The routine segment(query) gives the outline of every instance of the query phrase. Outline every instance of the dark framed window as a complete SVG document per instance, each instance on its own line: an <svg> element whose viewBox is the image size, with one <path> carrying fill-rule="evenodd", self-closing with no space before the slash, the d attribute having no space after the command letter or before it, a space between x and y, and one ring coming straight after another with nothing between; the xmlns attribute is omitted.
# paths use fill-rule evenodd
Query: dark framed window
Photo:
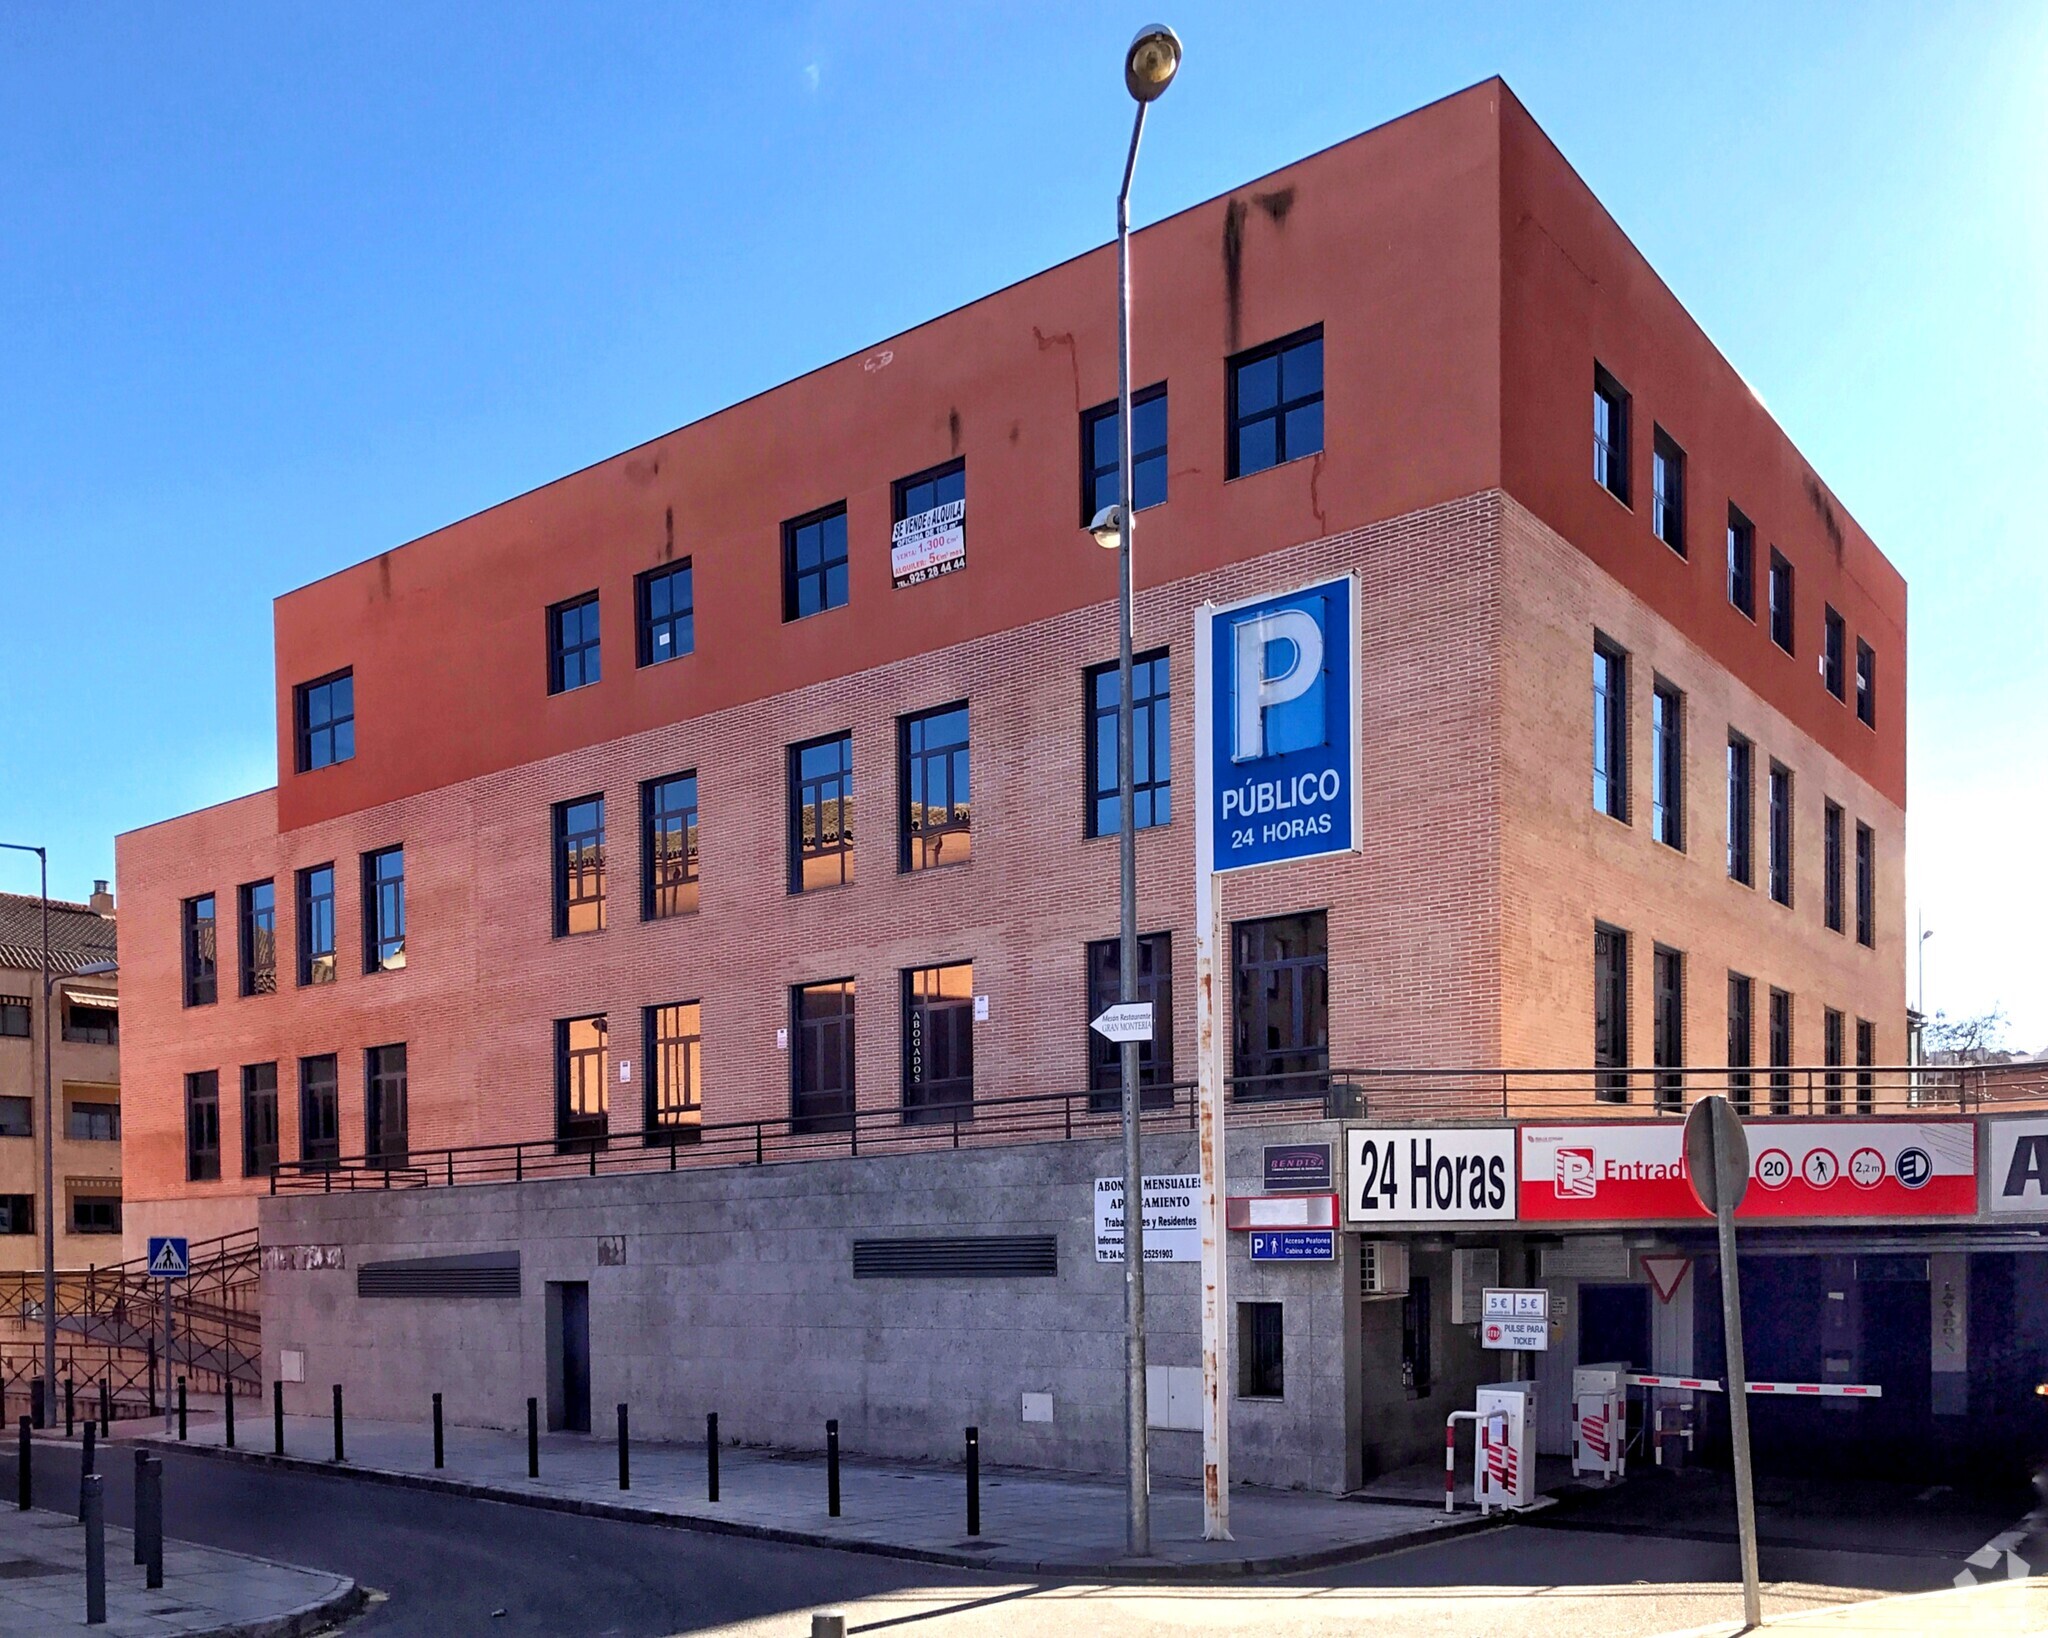
<svg viewBox="0 0 2048 1638"><path fill-rule="evenodd" d="M272 879L242 885L238 890L240 992L244 997L275 993L277 985L275 885Z"/></svg>
<svg viewBox="0 0 2048 1638"><path fill-rule="evenodd" d="M1829 930L1839 933L1845 931L1844 908L1845 842L1843 810L1832 801L1825 801L1823 816L1823 902L1824 924Z"/></svg>
<svg viewBox="0 0 2048 1638"><path fill-rule="evenodd" d="M553 805L554 935L560 937L602 931L606 925L606 833L605 798L601 793Z"/></svg>
<svg viewBox="0 0 2048 1638"><path fill-rule="evenodd" d="M1874 728L1876 712L1876 655L1869 643L1859 637L1856 644L1856 715L1864 725Z"/></svg>
<svg viewBox="0 0 2048 1638"><path fill-rule="evenodd" d="M784 621L791 621L844 605L849 601L849 577L846 506L843 502L783 524L784 586Z"/></svg>
<svg viewBox="0 0 2048 1638"><path fill-rule="evenodd" d="M403 1043L372 1047L365 1051L365 1108L366 1164L376 1167L403 1168L409 1161L408 1053Z"/></svg>
<svg viewBox="0 0 2048 1638"><path fill-rule="evenodd" d="M1135 511L1165 502L1168 494L1168 404L1166 384L1161 383L1132 394L1132 480ZM1081 522L1084 527L1119 499L1119 407L1114 401L1084 413L1081 421L1082 469Z"/></svg>
<svg viewBox="0 0 2048 1638"><path fill-rule="evenodd" d="M271 1062L243 1066L241 1074L243 1155L242 1174L245 1178L268 1176L277 1164L279 1157L279 1117L277 1064Z"/></svg>
<svg viewBox="0 0 2048 1638"><path fill-rule="evenodd" d="M0 1137L28 1137L33 1135L33 1103L30 1096L0 1096Z"/></svg>
<svg viewBox="0 0 2048 1638"><path fill-rule="evenodd" d="M1773 760L1768 771L1768 790L1769 889L1772 901L1789 907L1793 901L1793 778L1789 769Z"/></svg>
<svg viewBox="0 0 2048 1638"><path fill-rule="evenodd" d="M637 663L641 668L694 652L694 604L692 559L687 559L639 574L635 582Z"/></svg>
<svg viewBox="0 0 2048 1638"><path fill-rule="evenodd" d="M30 1034L31 1007L29 997L14 995L0 995L0 1038L28 1038Z"/></svg>
<svg viewBox="0 0 2048 1638"><path fill-rule="evenodd" d="M1171 694L1168 650L1158 649L1134 657L1132 673L1133 717L1133 800L1134 830L1164 825L1171 822ZM1085 761L1089 800L1087 832L1089 836L1117 835L1120 827L1119 786L1120 696L1118 663L1092 667L1086 675L1088 726Z"/></svg>
<svg viewBox="0 0 2048 1638"><path fill-rule="evenodd" d="M104 1004L95 1004L82 998L79 992L67 992L64 1001L62 1036L68 1042L83 1044L117 1045L119 1041L119 1015L115 996L106 996Z"/></svg>
<svg viewBox="0 0 2048 1638"><path fill-rule="evenodd" d="M295 752L297 772L303 773L352 759L354 746L353 674L351 669L344 669L294 688Z"/></svg>
<svg viewBox="0 0 2048 1638"><path fill-rule="evenodd" d="M788 751L789 891L794 894L850 883L853 879L852 736L847 732L791 746Z"/></svg>
<svg viewBox="0 0 2048 1638"><path fill-rule="evenodd" d="M1771 640L1789 655L1795 652L1794 599L1794 577L1792 564L1775 547L1770 552L1768 596Z"/></svg>
<svg viewBox="0 0 2048 1638"><path fill-rule="evenodd" d="M1653 1056L1656 1073L1656 1096L1659 1107L1675 1110L1684 1103L1684 996L1683 953L1660 945L1653 947Z"/></svg>
<svg viewBox="0 0 2048 1638"><path fill-rule="evenodd" d="M899 847L899 868L908 872L969 861L972 853L969 710L966 702L898 720Z"/></svg>
<svg viewBox="0 0 2048 1638"><path fill-rule="evenodd" d="M1685 454L1661 427L1653 428L1653 493L1652 524L1655 535L1681 557L1687 556L1685 525Z"/></svg>
<svg viewBox="0 0 2048 1638"><path fill-rule="evenodd" d="M338 1057L333 1054L302 1057L299 1062L300 1159L310 1165L332 1164L340 1158L340 1131Z"/></svg>
<svg viewBox="0 0 2048 1638"><path fill-rule="evenodd" d="M335 877L332 863L300 870L297 874L298 946L298 983L302 986L330 984L337 979Z"/></svg>
<svg viewBox="0 0 2048 1638"><path fill-rule="evenodd" d="M93 1100L74 1100L68 1104L66 1135L72 1140L111 1142L120 1140L120 1105L116 1102Z"/></svg>
<svg viewBox="0 0 2048 1638"><path fill-rule="evenodd" d="M1751 1104L1753 1078L1750 1071L1754 1061L1753 979L1731 971L1728 976L1727 1023L1727 1060L1729 1067L1729 1098L1739 1113L1748 1114Z"/></svg>
<svg viewBox="0 0 2048 1638"><path fill-rule="evenodd" d="M1595 1069L1595 1096L1602 1101L1623 1102L1629 1100L1629 1051L1628 934L1617 928L1596 922L1593 955L1593 1062Z"/></svg>
<svg viewBox="0 0 2048 1638"><path fill-rule="evenodd" d="M1319 325L1237 355L1228 362L1228 478L1235 479L1320 451L1324 446L1323 328Z"/></svg>
<svg viewBox="0 0 2048 1638"><path fill-rule="evenodd" d="M855 980L848 978L796 986L792 991L792 1025L790 1033L792 1080L792 1131L802 1133L852 1130L855 1108Z"/></svg>
<svg viewBox="0 0 2048 1638"><path fill-rule="evenodd" d="M1830 1114L1840 1114L1843 1110L1845 1083L1841 1069L1845 1059L1845 1017L1839 1010L1828 1008L1823 1010L1823 1096L1825 1111Z"/></svg>
<svg viewBox="0 0 2048 1638"><path fill-rule="evenodd" d="M1727 750L1727 869L1729 878L1744 885L1753 885L1753 829L1754 807L1753 774L1753 747L1747 739L1731 730Z"/></svg>
<svg viewBox="0 0 2048 1638"><path fill-rule="evenodd" d="M1683 694L1669 683L1659 680L1652 690L1652 774L1652 833L1656 841L1677 850L1684 850L1684 717Z"/></svg>
<svg viewBox="0 0 2048 1638"><path fill-rule="evenodd" d="M406 903L404 850L402 845L363 854L361 862L364 933L364 970L368 973L401 969L406 965Z"/></svg>
<svg viewBox="0 0 2048 1638"><path fill-rule="evenodd" d="M1876 1030L1873 1022L1859 1018L1856 1022L1855 1047L1856 1077L1856 1107L1859 1114L1873 1114L1875 1105L1875 1077L1873 1070L1876 1058Z"/></svg>
<svg viewBox="0 0 2048 1638"><path fill-rule="evenodd" d="M1821 669L1822 680L1829 693L1839 700L1845 700L1847 683L1846 628L1842 615L1831 605L1824 605Z"/></svg>
<svg viewBox="0 0 2048 1638"><path fill-rule="evenodd" d="M1753 622L1755 615L1754 548L1754 526L1744 514L1731 504L1729 508L1726 537L1727 559L1727 597L1731 605Z"/></svg>
<svg viewBox="0 0 2048 1638"><path fill-rule="evenodd" d="M1173 1027L1171 934L1164 932L1139 936L1134 981L1135 999L1153 1007L1153 1039L1137 1044L1141 1108L1170 1107L1173 1103ZM1090 1107L1095 1112L1111 1112L1121 1107L1121 1046L1087 1028ZM1095 940L1086 946L1089 1022L1120 1001L1120 939Z"/></svg>
<svg viewBox="0 0 2048 1638"><path fill-rule="evenodd" d="M663 919L693 912L699 908L699 822L697 776L694 769L662 779L644 782L641 787L642 837L642 920Z"/></svg>
<svg viewBox="0 0 2048 1638"><path fill-rule="evenodd" d="M1780 1115L1790 1113L1792 1100L1792 1078L1789 1067L1792 1062L1792 998L1788 992L1773 987L1769 992L1768 1045L1770 1064L1771 1113Z"/></svg>
<svg viewBox="0 0 2048 1638"><path fill-rule="evenodd" d="M1595 640L1593 655L1592 793L1595 810L1626 823L1628 819L1628 659L1622 650L1603 638Z"/></svg>
<svg viewBox="0 0 2048 1638"><path fill-rule="evenodd" d="M1242 1302L1238 1304L1240 1365L1238 1389L1239 1398L1284 1399L1284 1337L1282 1304L1275 1302Z"/></svg>
<svg viewBox="0 0 2048 1638"><path fill-rule="evenodd" d="M217 998L217 942L216 901L213 894L207 893L182 901L182 929L184 1004L188 1007L214 1004Z"/></svg>
<svg viewBox="0 0 2048 1638"><path fill-rule="evenodd" d="M547 613L548 653L548 693L557 695L601 681L600 602L596 591L549 606Z"/></svg>
<svg viewBox="0 0 2048 1638"><path fill-rule="evenodd" d="M608 1015L598 1014L555 1021L557 1141L560 1152L583 1152L607 1146L609 1127Z"/></svg>
<svg viewBox="0 0 2048 1638"><path fill-rule="evenodd" d="M973 1030L974 980L971 962L904 971L902 978L903 1024L903 1119L907 1125L927 1121L948 1122L973 1115Z"/></svg>
<svg viewBox="0 0 2048 1638"><path fill-rule="evenodd" d="M1856 855L1856 935L1858 943L1867 947L1874 947L1875 893L1875 837L1872 827L1859 822L1856 827L1855 841Z"/></svg>
<svg viewBox="0 0 2048 1638"><path fill-rule="evenodd" d="M965 462L961 457L895 481L892 487L892 523L900 523L952 503L965 503Z"/></svg>
<svg viewBox="0 0 2048 1638"><path fill-rule="evenodd" d="M122 1196L115 1193L96 1191L74 1193L71 1198L71 1232L78 1234L119 1234L122 1230Z"/></svg>
<svg viewBox="0 0 2048 1638"><path fill-rule="evenodd" d="M26 1194L0 1195L0 1235L26 1235L34 1232L33 1196Z"/></svg>
<svg viewBox="0 0 2048 1638"><path fill-rule="evenodd" d="M1320 1095L1327 1087L1329 1029L1327 915L1321 911L1236 923L1232 929L1234 1006L1233 1061L1234 1096L1240 1101Z"/></svg>
<svg viewBox="0 0 2048 1638"><path fill-rule="evenodd" d="M220 1120L218 1071L210 1070L186 1074L185 1082L187 1169L187 1181L214 1181L220 1177Z"/></svg>
<svg viewBox="0 0 2048 1638"><path fill-rule="evenodd" d="M1596 363L1593 387L1593 474L1596 481L1626 506L1630 501L1630 397L1611 374Z"/></svg>
<svg viewBox="0 0 2048 1638"><path fill-rule="evenodd" d="M700 1141L702 1117L701 1006L695 1001L647 1007L643 1012L645 1141L648 1145Z"/></svg>

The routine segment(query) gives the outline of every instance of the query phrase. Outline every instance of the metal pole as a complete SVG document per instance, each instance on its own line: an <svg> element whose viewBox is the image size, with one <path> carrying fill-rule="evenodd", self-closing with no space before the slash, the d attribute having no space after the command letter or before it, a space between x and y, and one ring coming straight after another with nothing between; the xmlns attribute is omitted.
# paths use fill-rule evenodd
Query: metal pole
<svg viewBox="0 0 2048 1638"><path fill-rule="evenodd" d="M0 849L32 853L38 858L41 930L41 966L43 1074L42 1098L43 1336L43 1362L42 1381L46 1416L53 1414L56 1401L56 1350L57 1346L54 1181L54 1081L51 1012L53 982L47 849L36 845L0 842Z"/></svg>
<svg viewBox="0 0 2048 1638"><path fill-rule="evenodd" d="M96 1474L96 1460L95 1425L89 1418L85 1425L81 1447L80 1468L79 1518L83 1523L86 1518L86 1501L89 1484Z"/></svg>
<svg viewBox="0 0 2048 1638"><path fill-rule="evenodd" d="M132 1489L132 1508L133 1528L131 1532L134 1565L144 1565L147 1561L146 1539L147 1529L145 1486L145 1471L150 1458L147 1450L137 1448L134 1452L134 1475Z"/></svg>
<svg viewBox="0 0 2048 1638"><path fill-rule="evenodd" d="M980 1470L978 1428L971 1426L966 1429L965 1453L966 1457L966 1533L971 1537L980 1535Z"/></svg>
<svg viewBox="0 0 2048 1638"><path fill-rule="evenodd" d="M720 1500L719 1470L719 1439L718 1412L707 1413L707 1499L714 1504Z"/></svg>
<svg viewBox="0 0 2048 1638"><path fill-rule="evenodd" d="M1207 778L1213 755L1210 693L1212 625L1206 611L1197 613L1195 653L1195 735L1197 1082L1198 1147L1201 1200L1203 1419L1203 1539L1232 1540L1229 1515L1228 1264L1223 1204L1227 1075L1223 1031L1219 1025L1218 987L1227 982L1222 956L1223 923L1219 880L1212 868L1214 857L1213 816Z"/></svg>
<svg viewBox="0 0 2048 1638"><path fill-rule="evenodd" d="M621 1403L617 1405L618 1487L622 1492L630 1489L629 1444L629 1415L627 1403Z"/></svg>
<svg viewBox="0 0 2048 1638"><path fill-rule="evenodd" d="M86 1625L100 1625L106 1622L106 1575L103 1489L101 1477L92 1473L83 1482L80 1513L86 1534Z"/></svg>
<svg viewBox="0 0 2048 1638"><path fill-rule="evenodd" d="M187 1404L187 1385L186 1380L182 1375L177 1378L177 1404L176 1409L177 1437L180 1442L186 1442L188 1435Z"/></svg>
<svg viewBox="0 0 2048 1638"><path fill-rule="evenodd" d="M24 1511L30 1510L33 1503L33 1479L31 1417L25 1414L19 1420L18 1468L17 1479L18 1509Z"/></svg>
<svg viewBox="0 0 2048 1638"><path fill-rule="evenodd" d="M437 1391L432 1397L433 1466L437 1471L445 1466L445 1455L443 1413L443 1395Z"/></svg>
<svg viewBox="0 0 2048 1638"><path fill-rule="evenodd" d="M224 1443L227 1449L234 1449L236 1445L235 1411L234 1404L235 1399L233 1378L227 1375L223 1380Z"/></svg>
<svg viewBox="0 0 2048 1638"><path fill-rule="evenodd" d="M828 1496L828 1515L835 1518L841 1516L840 1459L839 1426L837 1419L828 1419L826 1427Z"/></svg>
<svg viewBox="0 0 2048 1638"><path fill-rule="evenodd" d="M148 1536L145 1546L146 1587L151 1590L161 1589L163 1582L163 1541L164 1537L163 1466L161 1459L153 1455L148 1457L143 1472L142 1516L147 1518Z"/></svg>
<svg viewBox="0 0 2048 1638"><path fill-rule="evenodd" d="M168 1281L161 1281L161 1296L163 1345L162 1350L163 1376L164 1434L168 1437L175 1429L175 1409L173 1401L172 1322L171 1298Z"/></svg>
<svg viewBox="0 0 2048 1638"><path fill-rule="evenodd" d="M272 1379L272 1398L274 1449L275 1455L282 1456L285 1452L285 1424L283 1400L283 1385L281 1379Z"/></svg>
<svg viewBox="0 0 2048 1638"><path fill-rule="evenodd" d="M1714 1120L1718 1249L1722 1274L1721 1288L1726 1359L1726 1381L1732 1441L1745 1621L1750 1629L1762 1625L1751 1454L1733 1203L1738 1162L1734 1149L1735 1125L1731 1116Z"/></svg>
<svg viewBox="0 0 2048 1638"><path fill-rule="evenodd" d="M333 1459L337 1464L345 1461L343 1386L337 1383L332 1385Z"/></svg>
<svg viewBox="0 0 2048 1638"><path fill-rule="evenodd" d="M529 1396L527 1400L527 1441L528 1477L537 1479L539 1475L538 1403L536 1397Z"/></svg>

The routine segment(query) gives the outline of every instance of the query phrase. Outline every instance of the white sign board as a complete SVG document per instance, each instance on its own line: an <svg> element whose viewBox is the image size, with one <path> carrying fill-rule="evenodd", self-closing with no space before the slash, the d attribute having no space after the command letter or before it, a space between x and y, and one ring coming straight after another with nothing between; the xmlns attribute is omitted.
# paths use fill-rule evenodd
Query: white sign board
<svg viewBox="0 0 2048 1638"><path fill-rule="evenodd" d="M1995 1120L1989 1125L1988 1182L1989 1209L1993 1214L2048 1213L2048 1117Z"/></svg>
<svg viewBox="0 0 2048 1638"><path fill-rule="evenodd" d="M1516 1212L1516 1129L1505 1126L1494 1128L1354 1128L1347 1132L1348 1164L1346 1186L1348 1221L1354 1225L1368 1223L1512 1220Z"/></svg>
<svg viewBox="0 0 2048 1638"><path fill-rule="evenodd" d="M953 500L895 523L892 530L891 559L893 582L898 587L915 584L964 567L964 500Z"/></svg>
<svg viewBox="0 0 2048 1638"><path fill-rule="evenodd" d="M1485 1348L1495 1350L1530 1351L1547 1351L1549 1328L1547 1320L1518 1318L1495 1319L1489 1318L1481 1322L1480 1340Z"/></svg>
<svg viewBox="0 0 2048 1638"><path fill-rule="evenodd" d="M1532 1319L1547 1320L1549 1316L1549 1291L1543 1288L1488 1288L1483 1291L1483 1318L1488 1320L1501 1319Z"/></svg>
<svg viewBox="0 0 2048 1638"><path fill-rule="evenodd" d="M1113 1042L1120 1043L1127 1041L1150 1042L1153 1037L1153 1004L1149 1002L1132 1002L1113 1005L1091 1022L1091 1029Z"/></svg>
<svg viewBox="0 0 2048 1638"><path fill-rule="evenodd" d="M1198 1206L1201 1184L1199 1174L1148 1176L1143 1179L1143 1245L1145 1262L1199 1262L1201 1237ZM1120 1177L1097 1178L1094 1195L1095 1248L1098 1262L1122 1262L1124 1247L1124 1180Z"/></svg>

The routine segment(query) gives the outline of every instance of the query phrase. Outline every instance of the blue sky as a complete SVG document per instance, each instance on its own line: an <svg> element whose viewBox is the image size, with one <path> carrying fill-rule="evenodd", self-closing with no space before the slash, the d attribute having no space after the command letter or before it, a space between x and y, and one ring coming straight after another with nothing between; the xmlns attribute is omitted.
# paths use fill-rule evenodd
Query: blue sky
<svg viewBox="0 0 2048 1638"><path fill-rule="evenodd" d="M111 873L114 832L271 783L271 597L868 343L1106 239L1128 120L1118 64L1139 13L1095 4L853 6L222 5L0 6L0 839L48 840L61 893ZM2039 536L2047 403L2048 12L2028 5L1300 4L1172 4L1189 58L1148 139L1134 210L1147 221L1495 72L1501 72L1911 583L1910 913L1926 910L1928 1004L1954 1013L2003 1004L2017 1045L2048 1048L2048 577ZM33 890L32 865L0 863L0 886Z"/></svg>

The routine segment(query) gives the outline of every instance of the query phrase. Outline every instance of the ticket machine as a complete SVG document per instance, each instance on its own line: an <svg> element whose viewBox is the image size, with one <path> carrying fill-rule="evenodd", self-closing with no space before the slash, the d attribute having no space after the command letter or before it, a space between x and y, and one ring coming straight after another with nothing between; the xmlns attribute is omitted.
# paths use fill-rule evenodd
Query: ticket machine
<svg viewBox="0 0 2048 1638"><path fill-rule="evenodd" d="M1477 1433L1475 1440L1474 1496L1483 1514L1496 1507L1517 1508L1529 1506L1534 1500L1535 1382L1514 1381L1480 1385L1476 1395Z"/></svg>
<svg viewBox="0 0 2048 1638"><path fill-rule="evenodd" d="M1632 1366L1626 1362L1606 1362L1574 1367L1572 1381L1572 1475L1596 1474L1608 1482L1624 1475L1627 1425L1626 1377Z"/></svg>

